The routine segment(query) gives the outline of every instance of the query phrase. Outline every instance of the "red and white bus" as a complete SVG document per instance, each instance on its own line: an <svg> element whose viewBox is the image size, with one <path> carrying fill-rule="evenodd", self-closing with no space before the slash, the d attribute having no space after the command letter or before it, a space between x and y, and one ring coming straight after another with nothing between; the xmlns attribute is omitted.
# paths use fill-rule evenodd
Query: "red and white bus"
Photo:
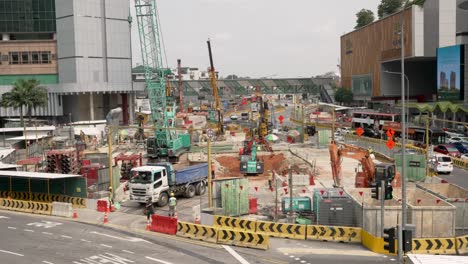
<svg viewBox="0 0 468 264"><path fill-rule="evenodd" d="M359 127L368 128L368 127L373 128L377 128L382 131L382 126L387 122L400 122L400 115L395 113L383 113L367 111L356 111L358 112L353 112L352 117L352 127L355 128Z"/></svg>

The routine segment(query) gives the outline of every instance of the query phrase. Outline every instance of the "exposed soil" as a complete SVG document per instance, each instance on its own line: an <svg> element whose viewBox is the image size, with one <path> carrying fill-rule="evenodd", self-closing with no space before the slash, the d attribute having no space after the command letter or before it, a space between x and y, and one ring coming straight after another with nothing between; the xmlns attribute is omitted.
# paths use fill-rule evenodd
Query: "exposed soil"
<svg viewBox="0 0 468 264"><path fill-rule="evenodd" d="M269 170L274 171L279 174L284 175L287 173L287 169L289 165L292 165L293 170L297 173L303 173L298 167L294 165L291 159L286 157L282 152L278 154L272 154L260 155L259 159L264 162L264 174L249 177L249 179L254 180L266 180L268 176L267 174ZM239 177L243 176L240 172L239 164L240 160L238 156L231 156L226 155L222 156L217 156L216 161L220 164L216 170L216 178Z"/></svg>

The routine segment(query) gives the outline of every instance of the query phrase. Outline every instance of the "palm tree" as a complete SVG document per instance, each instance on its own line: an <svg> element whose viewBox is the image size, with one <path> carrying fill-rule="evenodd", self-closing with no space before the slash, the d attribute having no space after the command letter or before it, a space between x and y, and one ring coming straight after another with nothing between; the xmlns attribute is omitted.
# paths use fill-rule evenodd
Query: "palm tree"
<svg viewBox="0 0 468 264"><path fill-rule="evenodd" d="M45 87L40 86L40 82L35 79L26 80L22 79L17 79L13 84L13 89L8 92L3 94L0 103L1 106L6 107L12 107L16 109L20 108L20 114L21 126L24 126L23 113L23 107L24 105L27 109L29 117L29 121L31 122L31 113L32 109L36 107L44 106L48 103L47 91Z"/></svg>

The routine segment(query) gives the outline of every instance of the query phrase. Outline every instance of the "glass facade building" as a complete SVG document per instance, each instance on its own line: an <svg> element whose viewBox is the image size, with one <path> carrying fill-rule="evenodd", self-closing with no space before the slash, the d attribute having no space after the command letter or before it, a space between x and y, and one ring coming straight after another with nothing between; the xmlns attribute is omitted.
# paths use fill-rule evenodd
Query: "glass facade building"
<svg viewBox="0 0 468 264"><path fill-rule="evenodd" d="M56 32L55 7L55 0L0 0L0 33L9 33L13 34L18 33L52 33Z"/></svg>

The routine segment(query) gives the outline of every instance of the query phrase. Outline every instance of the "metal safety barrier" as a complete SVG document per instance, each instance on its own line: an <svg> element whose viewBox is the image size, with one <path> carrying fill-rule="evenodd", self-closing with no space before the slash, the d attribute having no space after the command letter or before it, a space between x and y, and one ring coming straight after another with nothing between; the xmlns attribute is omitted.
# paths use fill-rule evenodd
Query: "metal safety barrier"
<svg viewBox="0 0 468 264"><path fill-rule="evenodd" d="M256 233L268 235L274 237L290 238L294 239L305 240L306 238L306 225L292 224L280 223L270 222L256 221Z"/></svg>
<svg viewBox="0 0 468 264"><path fill-rule="evenodd" d="M221 227L225 229L227 228L231 229L240 230L251 232L255 232L256 230L256 221L249 220L245 219L231 217L219 216L215 216L214 225L216 227Z"/></svg>
<svg viewBox="0 0 468 264"><path fill-rule="evenodd" d="M263 234L248 232L232 230L222 229L218 229L218 236L217 243L245 247L249 247L263 249L265 250L269 248L269 237Z"/></svg>
<svg viewBox="0 0 468 264"><path fill-rule="evenodd" d="M180 234L181 236L190 238L195 239L216 243L217 241L218 232L218 228L202 225L189 223L187 222L178 222L178 235Z"/></svg>
<svg viewBox="0 0 468 264"><path fill-rule="evenodd" d="M33 213L47 215L51 215L52 209L52 205L49 203L34 202L30 201L26 201L7 199L0 199L0 208L8 210L24 212L29 213Z"/></svg>
<svg viewBox="0 0 468 264"><path fill-rule="evenodd" d="M0 197L5 198L10 197L11 199L18 200L30 201L48 203L55 202L72 203L73 207L84 208L86 207L86 199L79 197L74 197L63 195L49 194L43 193L21 192L0 191Z"/></svg>
<svg viewBox="0 0 468 264"><path fill-rule="evenodd" d="M331 226L311 225L307 225L307 240L335 241L346 242L361 242L361 232L362 232L361 228L353 227Z"/></svg>
<svg viewBox="0 0 468 264"><path fill-rule="evenodd" d="M466 235L464 236L456 237L456 248L457 254L464 254L468 253L468 235Z"/></svg>
<svg viewBox="0 0 468 264"><path fill-rule="evenodd" d="M250 232L242 231L240 230L226 229L219 227L214 227L190 223L184 222L178 222L177 235L190 238L214 243L245 247L261 249L265 250L269 248L269 238L267 235Z"/></svg>
<svg viewBox="0 0 468 264"><path fill-rule="evenodd" d="M456 254L455 238L416 238L418 239L413 239L412 244L412 253L417 254Z"/></svg>

